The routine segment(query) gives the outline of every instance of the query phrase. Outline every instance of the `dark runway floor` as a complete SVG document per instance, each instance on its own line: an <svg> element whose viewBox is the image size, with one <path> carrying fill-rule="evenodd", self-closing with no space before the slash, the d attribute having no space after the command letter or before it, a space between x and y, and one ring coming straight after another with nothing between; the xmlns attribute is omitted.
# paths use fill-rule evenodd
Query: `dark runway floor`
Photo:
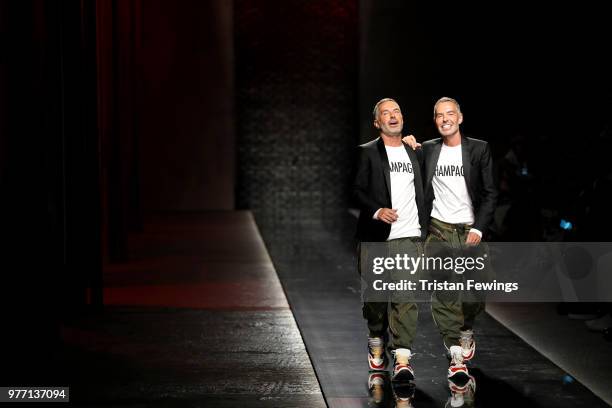
<svg viewBox="0 0 612 408"><path fill-rule="evenodd" d="M249 212L165 216L151 221L142 232L130 240L131 261L109 266L105 272L105 311L71 320L62 328L63 347L54 382L71 387L72 406L152 407L325 407L375 407L367 392L366 327L361 315L359 282L355 267L352 221L347 215L346 227L282 226L262 223L261 227L274 267ZM564 372L486 314L481 316L477 326L478 352L471 371L476 379L475 407L519 406L524 407L604 407L604 403L578 382L564 383ZM432 322L427 304L422 305L413 363L417 375L414 407L452 407L446 376L447 363L439 336ZM389 404L395 402L387 392Z"/></svg>
<svg viewBox="0 0 612 408"><path fill-rule="evenodd" d="M294 226L284 234L277 228L272 232L264 231L265 240L295 316L329 407L361 407L374 406L368 395L366 383L368 379L366 346L367 332L365 322L362 318L359 288L351 229L335 227L323 228L310 225L306 227ZM607 405L579 383L567 381L566 373L536 351L484 312L476 322L477 354L470 370L476 380L475 407L519 406L524 407L602 407ZM451 406L446 370L448 366L440 336L433 323L428 304L420 304L418 333L413 350L416 354L413 360L417 387L414 403L415 407L436 407Z"/></svg>
<svg viewBox="0 0 612 408"><path fill-rule="evenodd" d="M249 212L218 212L203 214L185 214L161 216L147 222L144 231L130 237L130 261L108 266L105 271L105 310L101 313L73 319L62 328L63 347L53 380L62 385L69 385L72 406L137 407L297 407L320 408L325 406L321 391L294 319L261 237Z"/></svg>
<svg viewBox="0 0 612 408"><path fill-rule="evenodd" d="M316 378L290 311L229 311L162 308L137 308L111 307L103 315L74 324L79 327L66 329L64 336L68 341L63 360L64 368L70 368L67 382L71 389L71 401L77 406L145 407L269 407L273 406L314 407L324 406Z"/></svg>

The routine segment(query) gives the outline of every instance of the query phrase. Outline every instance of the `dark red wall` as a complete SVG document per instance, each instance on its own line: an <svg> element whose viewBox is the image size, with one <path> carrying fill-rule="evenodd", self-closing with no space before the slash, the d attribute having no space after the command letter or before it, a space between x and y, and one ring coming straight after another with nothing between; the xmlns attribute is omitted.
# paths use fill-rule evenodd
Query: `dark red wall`
<svg viewBox="0 0 612 408"><path fill-rule="evenodd" d="M171 2L155 0L142 2L142 34L140 47L137 51L137 71L141 84L142 109L140 115L139 149L142 199L141 204L144 211L209 210L230 210L234 208L234 124L233 61L233 2L224 0Z"/></svg>

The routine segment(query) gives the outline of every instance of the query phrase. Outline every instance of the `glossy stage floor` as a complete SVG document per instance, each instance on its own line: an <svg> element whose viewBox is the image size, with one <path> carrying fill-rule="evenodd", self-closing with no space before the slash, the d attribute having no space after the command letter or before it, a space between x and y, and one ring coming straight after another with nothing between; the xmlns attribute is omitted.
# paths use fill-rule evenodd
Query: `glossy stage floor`
<svg viewBox="0 0 612 408"><path fill-rule="evenodd" d="M374 400L368 393L368 373L366 361L366 328L360 312L359 282L355 267L354 250L349 218L334 226L261 224L265 244L250 212L218 212L214 213L158 216L147 223L144 231L131 237L129 262L109 266L105 273L105 312L73 320L64 326L61 380L71 385L71 400L80 406L318 407L396 406L391 389L382 387ZM507 406L536 407L602 407L608 405L487 314L483 314L477 323L478 344L477 355L471 369L476 381L476 394L464 396L464 406L493 407ZM446 377L447 361L427 304L422 305L415 351L416 389L412 405L418 407L458 406L460 400L452 400Z"/></svg>

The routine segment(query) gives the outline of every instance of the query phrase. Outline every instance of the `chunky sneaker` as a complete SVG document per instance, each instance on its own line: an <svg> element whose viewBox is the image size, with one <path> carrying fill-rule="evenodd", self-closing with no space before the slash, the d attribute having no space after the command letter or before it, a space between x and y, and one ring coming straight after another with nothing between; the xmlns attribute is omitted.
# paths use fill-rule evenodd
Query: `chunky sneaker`
<svg viewBox="0 0 612 408"><path fill-rule="evenodd" d="M462 350L463 361L468 361L472 359L475 353L475 341L473 337L473 331L471 330L460 331L460 338L459 340Z"/></svg>
<svg viewBox="0 0 612 408"><path fill-rule="evenodd" d="M408 382L414 380L414 372L410 364L410 359L412 356L411 350L403 348L399 348L393 351L394 357L394 367L392 377L392 381L397 382Z"/></svg>
<svg viewBox="0 0 612 408"><path fill-rule="evenodd" d="M385 370L386 366L386 362L384 342L382 338L378 337L368 337L368 359L369 369L375 371L381 371Z"/></svg>
<svg viewBox="0 0 612 408"><path fill-rule="evenodd" d="M386 400L385 395L387 391L387 375L389 375L385 372L373 372L369 374L368 381L368 390L370 398L371 405L375 407L381 407L385 405Z"/></svg>
<svg viewBox="0 0 612 408"><path fill-rule="evenodd" d="M474 377L470 375L467 382L463 385L457 384L450 379L448 383L451 394L445 406L447 408L451 407L456 408L465 406L466 407L472 407L474 404L474 395L476 391L476 382Z"/></svg>
<svg viewBox="0 0 612 408"><path fill-rule="evenodd" d="M448 370L448 380L452 379L455 383L461 385L467 383L469 379L469 374L466 366L463 361L463 357L462 350L461 346L455 345L450 347L450 355L451 359L450 364Z"/></svg>

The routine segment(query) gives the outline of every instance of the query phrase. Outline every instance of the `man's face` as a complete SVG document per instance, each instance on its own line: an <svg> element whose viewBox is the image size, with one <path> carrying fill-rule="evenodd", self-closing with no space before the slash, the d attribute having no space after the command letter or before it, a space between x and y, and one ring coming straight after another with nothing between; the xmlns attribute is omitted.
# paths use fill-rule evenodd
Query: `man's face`
<svg viewBox="0 0 612 408"><path fill-rule="evenodd" d="M436 107L435 118L435 124L440 134L445 137L452 136L459 132L459 126L463 120L462 114L457 111L457 106L452 102L442 102Z"/></svg>
<svg viewBox="0 0 612 408"><path fill-rule="evenodd" d="M379 129L383 133L388 136L400 136L403 128L403 119L399 105L393 101L385 101L379 105L377 118L374 122L375 127Z"/></svg>

